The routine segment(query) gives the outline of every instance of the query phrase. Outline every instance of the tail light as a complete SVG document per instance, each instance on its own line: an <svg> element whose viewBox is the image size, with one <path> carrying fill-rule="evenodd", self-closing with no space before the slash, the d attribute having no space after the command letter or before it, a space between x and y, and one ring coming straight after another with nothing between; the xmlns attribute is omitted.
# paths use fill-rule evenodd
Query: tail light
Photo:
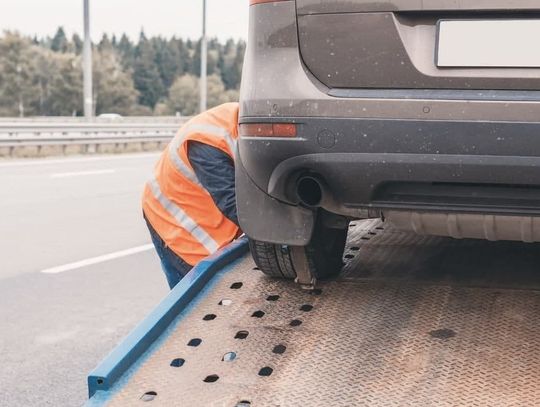
<svg viewBox="0 0 540 407"><path fill-rule="evenodd" d="M239 125L239 133L240 137L296 137L297 133L297 125L293 123L244 123Z"/></svg>
<svg viewBox="0 0 540 407"><path fill-rule="evenodd" d="M292 1L290 0L250 0L250 3L248 4L252 5L266 3L278 2L283 1Z"/></svg>

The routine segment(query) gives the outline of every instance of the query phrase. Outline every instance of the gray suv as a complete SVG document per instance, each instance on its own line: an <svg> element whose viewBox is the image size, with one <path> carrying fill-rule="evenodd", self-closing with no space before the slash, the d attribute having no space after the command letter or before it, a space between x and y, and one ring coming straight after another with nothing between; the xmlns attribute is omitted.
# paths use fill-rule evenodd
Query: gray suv
<svg viewBox="0 0 540 407"><path fill-rule="evenodd" d="M237 154L237 202L241 226L251 240L251 249L258 267L269 276L294 278L305 268L317 279L339 274L349 221L353 219L383 218L399 228L425 234L496 240L540 241L540 20L540 0L430 0L295 0L251 0L249 37L241 91L240 137Z"/></svg>

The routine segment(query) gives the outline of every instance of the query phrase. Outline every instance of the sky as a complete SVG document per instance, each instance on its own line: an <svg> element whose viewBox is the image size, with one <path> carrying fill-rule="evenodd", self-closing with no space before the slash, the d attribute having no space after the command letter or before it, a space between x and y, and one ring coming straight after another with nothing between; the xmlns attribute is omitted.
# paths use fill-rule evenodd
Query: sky
<svg viewBox="0 0 540 407"><path fill-rule="evenodd" d="M160 35L166 37L199 38L202 28L202 0L90 0L91 20L91 35L94 42L100 39L103 33L112 34L128 34L132 39L137 39L142 28L148 36ZM58 26L63 26L69 36L75 32L82 34L83 28L83 0L0 0L0 33L6 30L17 31L25 35L53 36ZM247 38L248 8L248 0L207 0L208 16L208 35L224 40L230 38Z"/></svg>

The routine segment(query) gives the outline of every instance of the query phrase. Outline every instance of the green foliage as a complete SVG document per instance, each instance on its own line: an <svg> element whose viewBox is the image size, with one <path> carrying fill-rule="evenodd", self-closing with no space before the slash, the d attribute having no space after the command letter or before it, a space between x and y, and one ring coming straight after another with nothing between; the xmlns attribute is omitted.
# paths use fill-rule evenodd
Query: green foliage
<svg viewBox="0 0 540 407"><path fill-rule="evenodd" d="M69 44L64 30L63 27L59 27L56 33L51 42L51 49L56 52L61 52L63 53L68 51Z"/></svg>
<svg viewBox="0 0 540 407"><path fill-rule="evenodd" d="M191 74L187 74L179 76L171 87L169 93L169 97L167 101L167 106L171 112L180 114L186 116L192 115L198 113L200 88L199 87L199 78ZM238 91L234 90L225 91L225 86L219 75L213 74L208 77L207 82L207 97L208 109L223 103L234 101L238 101Z"/></svg>
<svg viewBox="0 0 540 407"><path fill-rule="evenodd" d="M64 53L66 54L54 54L54 56L46 55L42 55L42 62L53 61L52 72L49 71L47 76L43 75L42 80L47 83L42 92L47 96L45 99L46 103L40 110L40 115L57 115L66 116L71 115L75 116L82 111L82 86L81 63L80 58L73 54Z"/></svg>
<svg viewBox="0 0 540 407"><path fill-rule="evenodd" d="M197 113L199 101L200 41L184 40L177 38L166 39L161 37L147 38L143 33L136 43L123 34L119 39L105 35L93 48L94 101L96 113L119 113L123 115L166 115L179 113L189 115ZM61 26L52 38L28 38L9 32L0 37L0 116L57 115L82 115L82 56L83 40L76 33L69 39ZM212 38L208 43L208 107L238 98L245 43L230 40L223 44Z"/></svg>
<svg viewBox="0 0 540 407"><path fill-rule="evenodd" d="M103 46L102 51L94 52L93 59L93 83L94 87L93 92L95 109L97 114L106 113L117 113L123 115L129 115L133 113L133 109L137 104L137 100L139 95L133 84L133 80L130 73L123 70L119 57L110 44L109 46Z"/></svg>
<svg viewBox="0 0 540 407"><path fill-rule="evenodd" d="M34 112L31 106L36 104L40 95L40 90L36 75L39 62L39 47L31 44L30 40L8 32L5 35L0 45L0 114L7 116L23 116L28 113L32 114Z"/></svg>
<svg viewBox="0 0 540 407"><path fill-rule="evenodd" d="M71 46L72 52L76 53L77 54L81 54L82 52L83 46L83 42L77 33L73 34L71 42Z"/></svg>
<svg viewBox="0 0 540 407"><path fill-rule="evenodd" d="M191 74L186 74L177 78L171 87L169 93L169 97L167 101L167 105L171 111L186 116L192 115L198 111L199 101L199 81L197 77Z"/></svg>
<svg viewBox="0 0 540 407"><path fill-rule="evenodd" d="M153 44L145 37L144 33L141 33L139 43L136 48L133 78L135 84L135 88L140 92L139 103L152 109L154 108L156 104L165 94L166 89L162 81L156 62L156 53Z"/></svg>
<svg viewBox="0 0 540 407"><path fill-rule="evenodd" d="M135 47L129 39L125 34L123 34L116 48L122 60L122 64L125 69L129 69L133 67L135 58Z"/></svg>

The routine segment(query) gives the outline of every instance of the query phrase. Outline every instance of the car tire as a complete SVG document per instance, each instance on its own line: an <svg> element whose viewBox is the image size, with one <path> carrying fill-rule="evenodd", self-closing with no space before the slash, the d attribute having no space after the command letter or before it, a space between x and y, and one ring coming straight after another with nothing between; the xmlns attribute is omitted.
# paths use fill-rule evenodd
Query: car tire
<svg viewBox="0 0 540 407"><path fill-rule="evenodd" d="M347 235L347 229L337 229L325 227L322 223L322 221L318 221L310 243L302 248L305 252L311 274L318 279L324 279L338 276L343 265L343 256ZM256 265L266 275L274 278L291 279L296 279L296 274L295 267L291 253L290 246L270 243L249 239L249 246Z"/></svg>

